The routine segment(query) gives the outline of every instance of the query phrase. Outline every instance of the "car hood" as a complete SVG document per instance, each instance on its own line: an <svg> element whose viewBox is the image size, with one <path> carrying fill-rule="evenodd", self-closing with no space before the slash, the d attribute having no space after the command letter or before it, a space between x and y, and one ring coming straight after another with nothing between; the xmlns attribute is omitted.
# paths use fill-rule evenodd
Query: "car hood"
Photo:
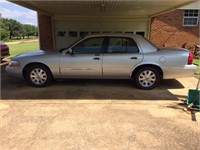
<svg viewBox="0 0 200 150"><path fill-rule="evenodd" d="M22 54L17 55L15 58L28 57L39 56L43 55L47 55L58 54L59 52L54 50L50 50L46 51L42 50L36 50L38 51L34 51Z"/></svg>

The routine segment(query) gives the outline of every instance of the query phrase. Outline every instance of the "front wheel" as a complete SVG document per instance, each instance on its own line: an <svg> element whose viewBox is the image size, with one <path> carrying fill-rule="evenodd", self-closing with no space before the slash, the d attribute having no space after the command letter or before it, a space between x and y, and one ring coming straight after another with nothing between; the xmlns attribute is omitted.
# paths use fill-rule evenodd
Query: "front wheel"
<svg viewBox="0 0 200 150"><path fill-rule="evenodd" d="M134 74L134 79L137 87L141 89L147 90L155 88L161 79L161 77L158 70L152 67L144 67L140 69L135 73L137 74Z"/></svg>
<svg viewBox="0 0 200 150"><path fill-rule="evenodd" d="M36 87L44 87L48 85L52 80L52 76L50 70L46 67L43 65L34 65L30 67L27 72L27 79L30 84Z"/></svg>

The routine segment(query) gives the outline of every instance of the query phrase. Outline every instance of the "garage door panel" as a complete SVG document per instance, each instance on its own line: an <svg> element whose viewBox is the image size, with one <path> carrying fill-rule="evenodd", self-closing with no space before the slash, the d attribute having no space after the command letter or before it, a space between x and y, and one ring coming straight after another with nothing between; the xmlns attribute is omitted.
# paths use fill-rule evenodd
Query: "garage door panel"
<svg viewBox="0 0 200 150"><path fill-rule="evenodd" d="M145 35L147 35L148 27L148 20L114 20L110 19L102 20L86 20L80 19L82 20L56 20L54 21L55 37L55 44L56 48L61 48L66 47L70 45L76 41L81 38L80 33L81 32L88 32L88 34L97 33L124 33L129 32L127 33L145 32ZM69 32L77 32L77 36L72 36L74 35L69 34Z"/></svg>

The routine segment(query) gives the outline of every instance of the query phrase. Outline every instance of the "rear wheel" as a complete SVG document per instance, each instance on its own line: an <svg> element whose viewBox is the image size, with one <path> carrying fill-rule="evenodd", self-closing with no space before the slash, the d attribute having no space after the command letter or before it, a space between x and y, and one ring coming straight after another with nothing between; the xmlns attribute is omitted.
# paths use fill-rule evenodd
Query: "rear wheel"
<svg viewBox="0 0 200 150"><path fill-rule="evenodd" d="M161 79L161 77L158 70L152 67L144 67L140 69L135 73L137 74L134 74L134 79L137 87L141 89L145 89L146 90L155 88Z"/></svg>
<svg viewBox="0 0 200 150"><path fill-rule="evenodd" d="M44 87L48 85L52 80L52 76L51 73L49 69L43 65L34 65L30 67L27 72L27 76L26 76L29 83L34 86L37 87Z"/></svg>

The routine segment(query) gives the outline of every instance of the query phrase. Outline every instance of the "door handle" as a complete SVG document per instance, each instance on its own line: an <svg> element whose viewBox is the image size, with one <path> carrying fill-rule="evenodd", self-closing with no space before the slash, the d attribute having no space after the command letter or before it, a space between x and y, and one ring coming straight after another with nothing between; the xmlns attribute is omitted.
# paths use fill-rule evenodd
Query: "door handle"
<svg viewBox="0 0 200 150"><path fill-rule="evenodd" d="M100 60L100 58L98 57L94 57L93 60Z"/></svg>
<svg viewBox="0 0 200 150"><path fill-rule="evenodd" d="M136 57L132 57L129 59L139 59Z"/></svg>

